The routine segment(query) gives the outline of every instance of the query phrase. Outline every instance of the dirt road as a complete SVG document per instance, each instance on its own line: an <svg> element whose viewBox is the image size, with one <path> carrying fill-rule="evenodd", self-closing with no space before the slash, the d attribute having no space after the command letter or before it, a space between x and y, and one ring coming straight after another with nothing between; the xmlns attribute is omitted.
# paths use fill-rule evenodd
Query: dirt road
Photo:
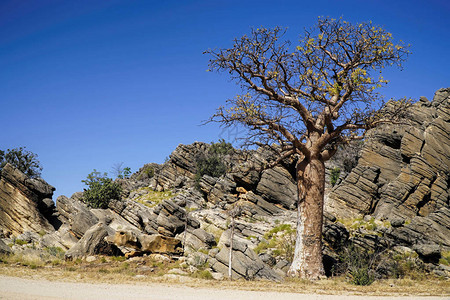
<svg viewBox="0 0 450 300"><path fill-rule="evenodd" d="M0 276L0 299L40 300L61 299L81 299L85 300L90 299L105 299L109 300L128 299L174 300L207 299L227 300L254 299L285 300L296 299L308 300L317 299L359 299L392 299L392 297L342 296L344 295L318 295L274 292L265 292L219 289L196 288L158 284L135 285L127 284L96 284L64 282L41 280L34 280L11 277ZM395 297L396 300L405 299L445 299L438 297Z"/></svg>

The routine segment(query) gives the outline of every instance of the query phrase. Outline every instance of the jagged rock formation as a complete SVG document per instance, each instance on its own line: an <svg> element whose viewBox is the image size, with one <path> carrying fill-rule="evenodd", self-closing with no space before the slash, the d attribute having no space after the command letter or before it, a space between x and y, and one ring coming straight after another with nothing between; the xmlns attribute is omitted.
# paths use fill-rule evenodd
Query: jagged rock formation
<svg viewBox="0 0 450 300"><path fill-rule="evenodd" d="M50 232L56 230L50 222L54 219L52 215L54 204L51 198L55 189L40 178L31 179L18 170L8 164L0 171L0 230L8 234L18 235L26 231L41 232L39 231Z"/></svg>
<svg viewBox="0 0 450 300"><path fill-rule="evenodd" d="M192 267L208 266L212 272L228 276L229 252L233 253L232 278L280 280L289 266L289 252L295 239L290 228L295 228L297 191L294 176L295 159L283 161L278 167L264 170L263 166L274 159L268 146L250 151L231 149L221 154L220 160L227 171L222 176L197 175L198 161L212 149L210 144L197 142L177 147L165 164L146 164L129 179L117 179L124 191L123 199L110 201L107 209L92 209L82 202L82 191L69 197L59 196L54 207L51 197L54 189L40 179L29 179L10 166L6 166L0 175L0 230L0 239L12 245L15 238L42 247L57 247L65 250L67 259L99 254L132 256L154 253L164 253L176 257L184 254ZM329 185L326 203L324 232L326 269L330 270L337 257L335 251L348 241L370 251L379 247L415 251L423 261L437 268L441 251L450 249L449 173L450 151L449 126L450 118L450 89L437 91L433 103L423 99L409 110L409 124L379 127L369 132L357 166L351 170L347 168L334 188ZM232 248L230 241L230 209L240 206L240 215L236 218ZM20 245L7 246L0 243L0 252L20 251ZM342 166L343 162L333 161L329 163L328 174L333 166Z"/></svg>
<svg viewBox="0 0 450 300"><path fill-rule="evenodd" d="M327 198L327 210L334 214L339 218L353 218L359 216L370 215L377 219L390 221L392 227L386 233L395 243L410 246L418 244L440 244L445 249L450 249L450 185L450 89L442 89L436 92L432 103L423 97L408 110L408 124L386 125L369 131L358 164L339 186L333 189Z"/></svg>

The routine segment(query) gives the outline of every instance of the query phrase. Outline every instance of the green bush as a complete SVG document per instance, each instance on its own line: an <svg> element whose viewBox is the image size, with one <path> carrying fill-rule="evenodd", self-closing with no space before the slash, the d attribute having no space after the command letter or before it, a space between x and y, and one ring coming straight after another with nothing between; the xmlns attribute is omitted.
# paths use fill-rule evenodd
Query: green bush
<svg viewBox="0 0 450 300"><path fill-rule="evenodd" d="M264 240L260 242L254 250L258 254L268 249L272 249L272 253L277 256L281 256L290 262L292 262L294 255L296 236L296 229L289 224L282 224L275 227L269 231L264 235Z"/></svg>
<svg viewBox="0 0 450 300"><path fill-rule="evenodd" d="M219 142L215 143L211 143L210 150L209 148L209 153L213 155L222 156L228 154L234 149L231 143L227 143L224 139L220 139Z"/></svg>
<svg viewBox="0 0 450 300"><path fill-rule="evenodd" d="M195 278L210 280L214 279L211 273L207 270L196 270L191 276Z"/></svg>
<svg viewBox="0 0 450 300"><path fill-rule="evenodd" d="M204 175L208 175L214 177L219 177L225 174L226 170L226 167L218 156L211 156L209 157L201 158L197 163L197 174L201 177Z"/></svg>
<svg viewBox="0 0 450 300"><path fill-rule="evenodd" d="M64 253L65 253L60 247L56 247L53 246L45 248L45 250L52 256L54 256L58 258L63 259L64 257Z"/></svg>
<svg viewBox="0 0 450 300"><path fill-rule="evenodd" d="M440 258L439 263L444 265L446 266L450 266L450 251L446 251L442 253L441 254L441 260Z"/></svg>
<svg viewBox="0 0 450 300"><path fill-rule="evenodd" d="M336 168L331 169L330 182L332 186L335 186L339 178L341 171L339 167L334 167Z"/></svg>
<svg viewBox="0 0 450 300"><path fill-rule="evenodd" d="M28 242L20 239L15 239L14 241L16 245L20 245L21 246L27 244L28 244Z"/></svg>
<svg viewBox="0 0 450 300"><path fill-rule="evenodd" d="M357 269L350 272L352 278L351 282L356 285L366 286L371 284L374 282L375 278L373 274L373 272L367 267L362 267Z"/></svg>
<svg viewBox="0 0 450 300"><path fill-rule="evenodd" d="M212 143L206 154L200 155L197 159L197 165L196 178L197 184L203 176L206 175L214 177L219 177L225 174L227 169L225 164L223 162L223 156L229 154L233 149L231 143L227 143L222 139L216 143Z"/></svg>
<svg viewBox="0 0 450 300"><path fill-rule="evenodd" d="M376 270L380 265L382 261L382 252L378 251L368 251L359 247L355 243L350 243L339 252L339 261L333 268L333 273L336 275L344 274L350 277L352 284L359 285L369 285L374 282Z"/></svg>
<svg viewBox="0 0 450 300"><path fill-rule="evenodd" d="M26 175L31 178L35 178L41 176L42 167L38 159L37 160L37 155L25 149L25 147L18 147L20 148L8 149L5 153L5 151L0 150L0 170L8 163L18 169Z"/></svg>
<svg viewBox="0 0 450 300"><path fill-rule="evenodd" d="M110 178L108 178L106 173L102 174L94 169L95 170L88 175L86 180L82 180L88 187L88 189L85 189L82 200L92 208L107 208L110 200L114 199L119 200L121 195L122 190L121 187Z"/></svg>

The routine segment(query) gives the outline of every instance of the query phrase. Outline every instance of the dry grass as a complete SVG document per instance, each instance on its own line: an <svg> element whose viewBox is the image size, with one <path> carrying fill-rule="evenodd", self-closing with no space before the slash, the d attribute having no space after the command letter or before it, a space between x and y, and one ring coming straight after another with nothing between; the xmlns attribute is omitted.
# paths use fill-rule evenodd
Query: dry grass
<svg viewBox="0 0 450 300"><path fill-rule="evenodd" d="M146 187L138 189L138 192L146 192L133 200L137 202L145 205L149 207L153 207L159 204L164 200L170 199L175 196L170 190L161 192L155 191L150 188Z"/></svg>
<svg viewBox="0 0 450 300"><path fill-rule="evenodd" d="M139 284L158 283L203 288L226 289L236 289L258 291L329 294L395 296L450 296L450 281L435 278L419 281L409 279L389 280L380 280L369 286L356 286L349 283L343 278L335 278L317 281L310 281L295 279L287 279L282 282L252 281L239 280L233 281L224 280L220 281L202 279L191 276L164 276L172 269L186 267L178 262L161 262L148 257L124 261L119 258L100 257L95 261L90 263L79 260L71 262L60 261L56 263L52 261L39 262L33 259L30 264L26 259L13 256L0 258L0 274L3 275L34 279L46 279L52 281L84 282L89 283Z"/></svg>

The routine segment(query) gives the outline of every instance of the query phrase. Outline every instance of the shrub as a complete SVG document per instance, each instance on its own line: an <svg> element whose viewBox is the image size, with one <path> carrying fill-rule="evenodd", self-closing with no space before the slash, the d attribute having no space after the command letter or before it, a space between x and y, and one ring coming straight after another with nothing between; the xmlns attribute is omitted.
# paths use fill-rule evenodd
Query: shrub
<svg viewBox="0 0 450 300"><path fill-rule="evenodd" d="M336 184L340 176L341 171L339 167L334 167L336 168L331 169L330 179L330 183L333 187Z"/></svg>
<svg viewBox="0 0 450 300"><path fill-rule="evenodd" d="M131 169L128 167L123 167L123 162L115 164L114 164L112 168L113 173L117 178L122 179L127 179L130 177L131 173Z"/></svg>
<svg viewBox="0 0 450 300"><path fill-rule="evenodd" d="M52 256L54 256L58 258L63 259L64 257L64 252L60 247L56 247L53 246L45 248L45 250Z"/></svg>
<svg viewBox="0 0 450 300"><path fill-rule="evenodd" d="M273 253L277 256L281 256L288 261L292 262L294 255L296 236L296 230L289 224L282 224L275 227L269 231L264 235L265 240L261 241L254 250L258 254L262 252L267 249L273 249Z"/></svg>
<svg viewBox="0 0 450 300"><path fill-rule="evenodd" d="M14 241L16 245L20 245L21 246L27 244L28 244L28 242L20 239L15 239Z"/></svg>
<svg viewBox="0 0 450 300"><path fill-rule="evenodd" d="M446 266L450 266L450 251L446 251L441 254L441 260L440 258L439 263L444 265Z"/></svg>
<svg viewBox="0 0 450 300"><path fill-rule="evenodd" d="M202 279L210 280L214 279L211 273L207 270L196 270L192 275L192 277Z"/></svg>
<svg viewBox="0 0 450 300"><path fill-rule="evenodd" d="M198 184L202 176L206 175L214 177L219 177L225 174L227 169L225 164L223 162L223 157L228 154L233 150L231 143L227 143L222 139L217 143L211 143L211 145L207 152L207 153L200 155L197 159L197 169L195 178L197 183L197 188L199 188Z"/></svg>
<svg viewBox="0 0 450 300"><path fill-rule="evenodd" d="M366 286L371 284L374 282L375 278L371 271L368 267L363 267L358 269L350 271L351 277L352 275L352 280L351 282L356 285Z"/></svg>
<svg viewBox="0 0 450 300"><path fill-rule="evenodd" d="M197 174L201 177L204 175L208 175L214 177L219 177L226 173L226 168L221 159L219 156L209 156L211 157L207 157L199 159L197 163Z"/></svg>
<svg viewBox="0 0 450 300"><path fill-rule="evenodd" d="M147 178L152 178L154 176L155 172L154 168L151 166L144 166L144 168L142 172L142 173L146 175Z"/></svg>
<svg viewBox="0 0 450 300"><path fill-rule="evenodd" d="M35 178L41 175L42 167L37 157L39 156L25 149L25 147L18 147L20 148L8 149L5 153L5 151L0 150L0 171L8 162L13 166L18 169L26 175L31 178Z"/></svg>
<svg viewBox="0 0 450 300"><path fill-rule="evenodd" d="M333 268L334 275L345 274L350 277L352 283L356 285L369 285L375 281L375 271L380 263L381 253L383 252L375 251L371 252L361 248L351 242L349 245L341 250L339 254L339 261Z"/></svg>
<svg viewBox="0 0 450 300"><path fill-rule="evenodd" d="M231 143L227 143L224 139L220 139L219 142L215 143L211 143L211 145L209 151L211 154L215 155L220 156L228 154L234 149Z"/></svg>
<svg viewBox="0 0 450 300"><path fill-rule="evenodd" d="M119 200L122 191L121 187L110 178L108 178L106 173L102 174L94 169L95 170L88 175L86 180L82 180L88 187L88 189L85 189L82 200L91 207L96 208L107 208L110 200L113 199Z"/></svg>

